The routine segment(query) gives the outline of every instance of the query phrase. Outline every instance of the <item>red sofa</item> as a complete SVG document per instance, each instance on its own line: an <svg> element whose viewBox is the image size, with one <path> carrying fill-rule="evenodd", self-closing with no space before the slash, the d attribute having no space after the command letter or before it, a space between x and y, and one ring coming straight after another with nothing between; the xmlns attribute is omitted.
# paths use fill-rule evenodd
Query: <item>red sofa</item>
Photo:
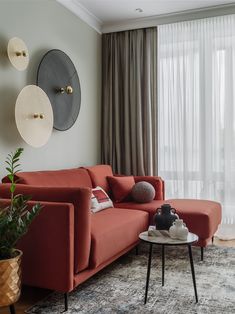
<svg viewBox="0 0 235 314"><path fill-rule="evenodd" d="M67 293L71 291L81 283L122 255L137 245L139 241L138 237L139 233L147 229L157 208L165 202L172 204L184 220L191 231L199 234L199 246L206 246L213 236L221 219L221 205L215 202L188 200L172 200L164 201L164 181L159 177L144 176L134 177L136 182L144 180L152 184L156 192L155 198L151 203L141 204L131 202L115 203L113 208L109 208L96 213L91 213L90 207L91 199L91 187L101 186L110 195L110 188L106 176L113 176L111 167L107 165L98 165L93 167L51 171L23 172L17 174L18 184L15 192L26 194L32 197L31 205L38 201L44 206L41 212L32 224L28 233L19 243L19 248L23 250L23 282L28 285L55 290L65 294L65 306L67 310ZM0 187L0 198L5 199L10 197L8 178L5 177Z"/></svg>

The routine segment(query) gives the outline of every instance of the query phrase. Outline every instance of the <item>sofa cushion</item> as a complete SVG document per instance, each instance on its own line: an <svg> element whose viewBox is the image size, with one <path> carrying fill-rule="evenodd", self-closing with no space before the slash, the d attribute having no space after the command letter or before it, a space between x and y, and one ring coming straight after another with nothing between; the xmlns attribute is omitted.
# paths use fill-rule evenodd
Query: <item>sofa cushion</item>
<svg viewBox="0 0 235 314"><path fill-rule="evenodd" d="M190 231L198 235L202 239L206 239L212 237L216 231L221 221L221 207L220 203L213 201L204 200L188 199L171 199L166 201L166 203L169 203L172 207L176 209L177 213L181 219L183 219L187 226Z"/></svg>
<svg viewBox="0 0 235 314"><path fill-rule="evenodd" d="M107 178L110 186L114 202L121 202L125 200L131 200L131 193L132 189L135 184L135 181L133 176L122 176L118 177L112 176L113 177L108 176Z"/></svg>
<svg viewBox="0 0 235 314"><path fill-rule="evenodd" d="M99 212L91 216L91 244L90 267L96 267L108 260L123 250L127 247L137 242L139 238L138 237L140 233L147 229L148 225L148 214L143 211L123 209L114 208L110 208Z"/></svg>
<svg viewBox="0 0 235 314"><path fill-rule="evenodd" d="M114 207L122 209L120 208L122 208L134 210L139 210L143 211L148 212L149 216L149 224L154 224L153 221L153 217L156 212L156 209L160 207L163 203L164 205L164 201L153 200L152 202L146 203L127 202L118 203L114 203Z"/></svg>
<svg viewBox="0 0 235 314"><path fill-rule="evenodd" d="M192 232L198 235L200 239L208 239L212 237L216 231L221 221L221 205L217 202L204 200L188 199L169 199L164 201L153 201L149 203L143 203L143 204L131 202L121 203L114 203L114 207L119 207L123 208L136 209L146 211L149 213L149 223L154 225L153 217L155 213L157 208L161 207L162 204L170 204L176 211L180 218L184 220L190 232ZM203 242L200 243L204 246Z"/></svg>
<svg viewBox="0 0 235 314"><path fill-rule="evenodd" d="M85 169L77 168L72 168L74 169L55 170L27 172L18 172L16 176L17 183L37 186L52 187L87 187L92 188L92 183L90 177ZM10 182L7 176L1 180L5 183Z"/></svg>
<svg viewBox="0 0 235 314"><path fill-rule="evenodd" d="M99 186L103 188L109 195L110 191L110 188L107 180L107 176L113 176L113 174L112 169L110 165L95 165L97 166L87 167L85 168L88 172L90 176L92 183L93 187Z"/></svg>

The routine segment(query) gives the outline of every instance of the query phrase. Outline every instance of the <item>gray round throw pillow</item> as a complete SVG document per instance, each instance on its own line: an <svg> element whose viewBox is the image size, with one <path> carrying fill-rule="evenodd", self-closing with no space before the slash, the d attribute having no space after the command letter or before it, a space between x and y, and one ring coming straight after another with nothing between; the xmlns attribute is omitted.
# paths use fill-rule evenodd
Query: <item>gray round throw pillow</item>
<svg viewBox="0 0 235 314"><path fill-rule="evenodd" d="M133 186L131 193L133 200L139 203L146 203L150 202L154 199L155 195L155 190L153 186L149 183L145 181L140 181Z"/></svg>

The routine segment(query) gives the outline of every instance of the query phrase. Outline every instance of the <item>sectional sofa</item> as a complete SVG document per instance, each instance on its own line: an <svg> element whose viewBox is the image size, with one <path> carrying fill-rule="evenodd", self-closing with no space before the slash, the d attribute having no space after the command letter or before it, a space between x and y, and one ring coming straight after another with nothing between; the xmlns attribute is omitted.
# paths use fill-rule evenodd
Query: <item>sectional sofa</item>
<svg viewBox="0 0 235 314"><path fill-rule="evenodd" d="M164 203L170 203L177 211L179 215L186 223L190 231L196 233L199 237L198 245L203 248L210 242L221 220L221 207L219 203L199 200L164 200L164 182L160 177L144 176L134 176L135 182L148 181L155 189L155 199L151 202L142 204L129 201L114 203L114 207L105 209L96 213L91 212L91 202L92 188L100 186L112 197L107 177L114 176L110 165L97 165L92 167L50 171L21 172L17 174L18 184L15 192L31 195L30 207L38 201L43 205L42 211L32 224L29 231L19 243L19 248L23 250L23 283L28 285L55 290L64 293L65 299L65 311L68 307L68 293L97 272L136 246L139 241L138 234L148 229L157 208ZM5 200L10 197L8 177L5 177L0 187L0 198Z"/></svg>

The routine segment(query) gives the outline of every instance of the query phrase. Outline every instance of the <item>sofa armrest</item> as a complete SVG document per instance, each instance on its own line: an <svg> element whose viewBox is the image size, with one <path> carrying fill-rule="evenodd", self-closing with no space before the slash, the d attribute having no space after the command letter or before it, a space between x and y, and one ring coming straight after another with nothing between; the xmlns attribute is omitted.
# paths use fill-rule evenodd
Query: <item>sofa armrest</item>
<svg viewBox="0 0 235 314"><path fill-rule="evenodd" d="M73 289L74 267L74 209L72 204L64 203L40 202L43 207L38 215L34 220L29 228L28 233L18 242L17 247L23 251L22 269L23 271L23 283L28 285L55 290L62 292L68 292ZM28 203L30 208L37 202L31 201ZM1 206L10 202L6 200L1 201Z"/></svg>
<svg viewBox="0 0 235 314"><path fill-rule="evenodd" d="M89 260L91 240L91 212L90 208L91 196L91 189L89 188L44 187L33 186L21 184L17 184L15 194L22 194L31 196L31 200L38 201L42 201L64 203L69 203L73 204L74 208L74 272L77 273L85 269L89 266ZM0 198L9 198L10 194L9 190L10 184L0 184Z"/></svg>
<svg viewBox="0 0 235 314"><path fill-rule="evenodd" d="M145 181L149 183L154 187L155 191L155 200L163 200L165 199L165 195L164 182L162 178L157 176L134 176L134 179L136 183L141 181Z"/></svg>

